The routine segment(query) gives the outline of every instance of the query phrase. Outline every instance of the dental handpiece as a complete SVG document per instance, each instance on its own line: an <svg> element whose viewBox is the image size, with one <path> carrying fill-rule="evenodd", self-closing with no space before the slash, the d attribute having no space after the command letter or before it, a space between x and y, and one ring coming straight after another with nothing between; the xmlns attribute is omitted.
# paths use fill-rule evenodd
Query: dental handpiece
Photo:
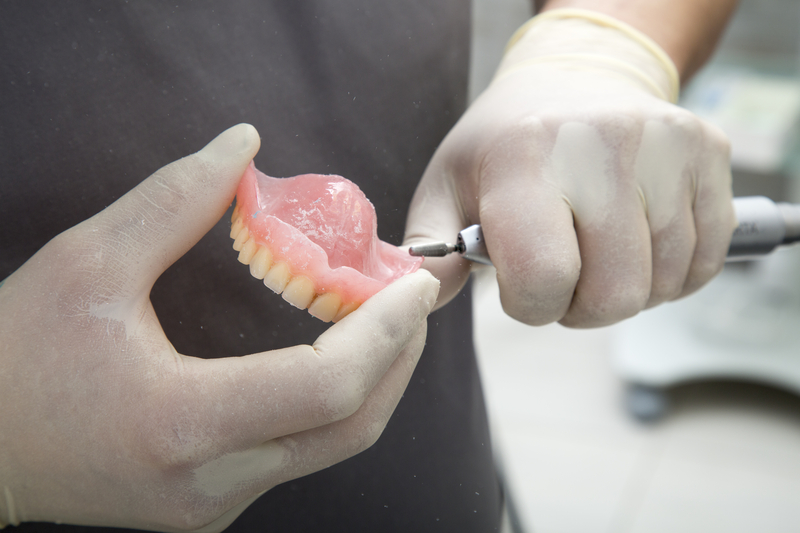
<svg viewBox="0 0 800 533"><path fill-rule="evenodd" d="M761 196L734 198L733 204L738 224L734 231L727 256L727 261L744 260L766 255L779 247L800 241L800 204L778 203ZM476 224L464 229L458 234L456 243L437 242L411 246L408 251L412 256L435 257L443 257L455 252L473 262L492 265L480 225Z"/></svg>

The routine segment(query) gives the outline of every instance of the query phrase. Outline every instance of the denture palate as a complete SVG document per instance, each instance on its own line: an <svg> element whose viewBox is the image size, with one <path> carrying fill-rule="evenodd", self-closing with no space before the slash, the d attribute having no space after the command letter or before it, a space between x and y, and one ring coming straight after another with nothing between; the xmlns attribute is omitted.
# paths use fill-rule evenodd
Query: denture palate
<svg viewBox="0 0 800 533"><path fill-rule="evenodd" d="M291 304L326 322L340 320L359 307L361 303L394 280L419 268L422 260L409 256L405 251L378 239L374 207L355 184L339 176L309 174L288 178L272 178L260 172L251 164L242 178L237 193L230 234L240 262L249 265L251 274Z"/></svg>

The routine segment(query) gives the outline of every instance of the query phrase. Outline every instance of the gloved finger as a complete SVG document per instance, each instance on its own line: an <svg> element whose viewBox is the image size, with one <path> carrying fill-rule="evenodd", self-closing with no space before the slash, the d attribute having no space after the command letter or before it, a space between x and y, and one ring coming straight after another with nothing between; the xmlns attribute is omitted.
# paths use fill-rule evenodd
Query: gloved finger
<svg viewBox="0 0 800 533"><path fill-rule="evenodd" d="M249 448L227 451L192 469L189 477L192 481L190 490L193 494L193 523L211 522L195 531L214 533L224 530L256 497L279 483L318 471L359 453L375 442L390 418L406 387L424 347L427 325L423 320L404 348L399 353L386 372L372 388L356 411L346 418L312 429L262 442ZM240 426L244 421L232 420Z"/></svg>
<svg viewBox="0 0 800 533"><path fill-rule="evenodd" d="M259 149L260 139L255 129L247 124L240 124L225 131L200 151L163 167L102 212L70 231L86 242L80 243L88 249L94 247L102 257L98 270L105 276L115 276L107 283L123 294L145 293L165 269L189 250L221 217L232 201L237 185L247 166Z"/></svg>
<svg viewBox="0 0 800 533"><path fill-rule="evenodd" d="M526 206L533 214L526 217L527 224L521 226L515 223L516 217L503 218L485 215L484 235L487 243L491 242L493 263L497 269L497 277L502 307L508 315L528 325L544 325L558 320L563 317L569 308L581 269L581 263L577 241L572 222L572 213L566 201L558 194L541 194L526 202Z"/></svg>
<svg viewBox="0 0 800 533"><path fill-rule="evenodd" d="M575 219L582 264L581 273L569 311L559 322L569 327L598 327L611 324L632 316L644 308L649 297L651 285L652 261L649 230L641 199L637 190L630 187L624 187L612 193L611 200L604 207L602 202L589 206L575 206Z"/></svg>
<svg viewBox="0 0 800 533"><path fill-rule="evenodd" d="M274 438L329 424L347 418L359 409L375 385L382 380L401 352L418 334L436 300L438 283L428 272L418 271L394 282L368 300L358 309L323 333L312 346L299 346L236 358L208 360L184 358L182 388L179 395L173 382L163 390L153 409L161 411L166 408L185 424L196 426L208 448L207 455L251 448Z"/></svg>
<svg viewBox="0 0 800 533"><path fill-rule="evenodd" d="M424 346L427 315L436 301L438 282L423 270L392 283L322 335L312 347L298 347L239 358L205 361L185 357L181 366L184 380L173 380L150 410L149 420L157 420L156 434L147 434L147 442L156 442L171 472L185 470L194 509L203 509L191 519L199 524L225 513L228 520L244 502L282 481L321 469L362 450L378 437L407 384ZM136 424L138 434L146 426ZM207 527L216 531L217 521ZM176 383L185 385L176 392Z"/></svg>
<svg viewBox="0 0 800 533"><path fill-rule="evenodd" d="M379 438L392 415L404 392L424 348L428 322L423 321L416 332L380 381L374 386L357 411L348 417L330 424L278 439L276 440L287 452L282 481L306 475L344 460L361 452L373 445Z"/></svg>
<svg viewBox="0 0 800 533"><path fill-rule="evenodd" d="M652 266L650 235L644 203L631 166L620 160L621 154L635 153L635 138L623 127L601 133L589 124L565 124L561 129L552 157L557 176L582 176L581 180L569 180L565 186L565 193L572 204L576 232L580 249L581 271L570 308L560 322L568 327L596 327L613 323L634 315L645 306L650 293Z"/></svg>
<svg viewBox="0 0 800 533"><path fill-rule="evenodd" d="M729 149L728 141L720 131L710 125L704 124L707 130L706 143L700 147L710 155L710 160L702 170L704 179L698 181L693 209L697 238L697 243L687 277L680 296L685 296L699 289L715 276L723 268L733 232L737 225L735 213L733 209Z"/></svg>
<svg viewBox="0 0 800 533"><path fill-rule="evenodd" d="M543 325L560 319L568 310L581 270L580 258L570 205L562 193L561 186L542 170L542 162L548 159L539 157L537 143L523 134L522 139L497 146L485 161L481 179L480 217L487 248L496 270L502 306L508 315L528 325Z"/></svg>
<svg viewBox="0 0 800 533"><path fill-rule="evenodd" d="M407 218L403 246L409 246L434 242L455 242L457 235L467 225L467 218L461 205L458 204L457 177L453 176L452 167L443 155L448 141L446 140L431 160L420 183L415 192ZM426 259L422 266L442 282L435 310L444 305L457 295L469 278L471 263L454 253L442 258Z"/></svg>
<svg viewBox="0 0 800 533"><path fill-rule="evenodd" d="M644 127L635 165L637 181L641 186L645 201L652 242L652 282L647 308L675 298L681 293L687 276L697 241L692 208L694 186L693 177L697 175L697 170L692 165L696 159L701 127L698 120L686 114L679 113L669 121L648 121Z"/></svg>
<svg viewBox="0 0 800 533"><path fill-rule="evenodd" d="M652 278L650 294L646 307L651 308L661 303L673 300L680 295L687 277L697 241L694 217L689 199L674 203L674 209L670 210L672 216L669 220L656 223L650 222L656 226L651 226L652 252ZM666 206L661 205L650 212L650 221L660 219L658 212L667 211Z"/></svg>

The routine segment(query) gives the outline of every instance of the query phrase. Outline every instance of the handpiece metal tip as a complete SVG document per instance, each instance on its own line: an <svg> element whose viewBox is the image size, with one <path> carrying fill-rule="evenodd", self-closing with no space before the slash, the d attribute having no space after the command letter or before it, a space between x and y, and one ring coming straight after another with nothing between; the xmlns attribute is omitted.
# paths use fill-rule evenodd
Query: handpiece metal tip
<svg viewBox="0 0 800 533"><path fill-rule="evenodd" d="M443 257L457 250L456 245L442 242L418 245L409 247L409 254L418 257Z"/></svg>

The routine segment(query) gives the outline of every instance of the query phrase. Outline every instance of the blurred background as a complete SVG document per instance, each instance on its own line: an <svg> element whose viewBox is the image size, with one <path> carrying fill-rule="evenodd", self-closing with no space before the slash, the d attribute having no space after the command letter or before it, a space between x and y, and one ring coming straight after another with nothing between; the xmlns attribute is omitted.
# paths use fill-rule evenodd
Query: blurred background
<svg viewBox="0 0 800 533"><path fill-rule="evenodd" d="M497 450L523 531L541 533L800 532L800 246L755 262L729 264L717 279L693 297L648 311L622 324L595 330L570 330L557 325L530 329L503 314L492 268L483 269L475 274L476 340ZM800 202L800 160L796 133L800 106L800 4L798 0L743 0L712 62L684 88L681 104L723 129L731 138L735 196L764 195L778 201ZM488 84L510 34L531 15L529 0L473 0L473 42L471 92L474 98Z"/></svg>

